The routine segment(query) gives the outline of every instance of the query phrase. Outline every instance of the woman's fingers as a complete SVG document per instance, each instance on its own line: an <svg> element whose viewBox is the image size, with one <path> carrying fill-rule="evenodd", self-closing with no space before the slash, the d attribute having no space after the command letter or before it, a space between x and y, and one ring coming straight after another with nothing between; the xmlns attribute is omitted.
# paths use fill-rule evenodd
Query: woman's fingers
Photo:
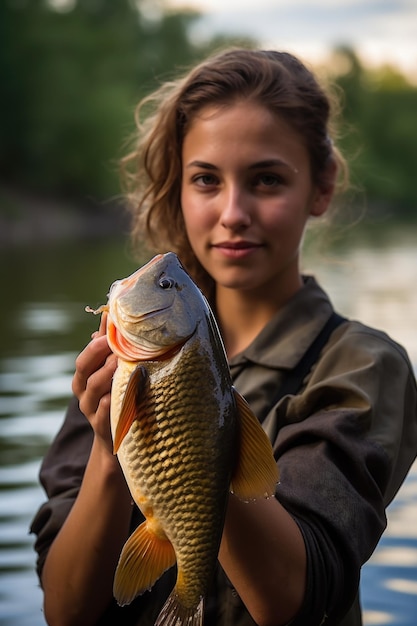
<svg viewBox="0 0 417 626"><path fill-rule="evenodd" d="M101 316L99 328L98 330L92 333L91 338L93 339L97 337L106 335L107 321L108 316L107 312L103 312Z"/></svg>
<svg viewBox="0 0 417 626"><path fill-rule="evenodd" d="M73 379L72 388L79 401L80 409L90 422L96 433L107 439L109 436L110 394L113 376L117 365L117 358L111 351L108 345L106 335L106 327L107 315L103 314L98 331L94 333L91 341L76 359L76 367Z"/></svg>
<svg viewBox="0 0 417 626"><path fill-rule="evenodd" d="M107 320L108 316L107 312L103 312L103 314L101 316L99 328L98 332L98 336L102 336L106 335L107 324Z"/></svg>
<svg viewBox="0 0 417 626"><path fill-rule="evenodd" d="M88 379L98 370L104 365L111 352L105 336L100 336L96 335L79 355L76 360L76 368L73 380L73 391L78 398L86 389Z"/></svg>
<svg viewBox="0 0 417 626"><path fill-rule="evenodd" d="M104 395L110 394L113 376L117 365L117 358L111 353L100 366L85 379L85 374L80 374L79 379L83 388L79 396L80 406L83 413L89 418L97 411L100 402ZM73 379L76 380L77 372Z"/></svg>

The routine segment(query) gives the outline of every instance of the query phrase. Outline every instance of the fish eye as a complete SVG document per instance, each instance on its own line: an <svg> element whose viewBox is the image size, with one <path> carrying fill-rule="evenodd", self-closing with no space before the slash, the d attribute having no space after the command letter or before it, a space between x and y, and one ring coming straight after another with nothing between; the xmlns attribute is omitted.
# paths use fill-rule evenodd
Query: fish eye
<svg viewBox="0 0 417 626"><path fill-rule="evenodd" d="M159 285L161 288L165 290L173 288L175 285L175 281L168 277L165 276L161 277L159 281Z"/></svg>

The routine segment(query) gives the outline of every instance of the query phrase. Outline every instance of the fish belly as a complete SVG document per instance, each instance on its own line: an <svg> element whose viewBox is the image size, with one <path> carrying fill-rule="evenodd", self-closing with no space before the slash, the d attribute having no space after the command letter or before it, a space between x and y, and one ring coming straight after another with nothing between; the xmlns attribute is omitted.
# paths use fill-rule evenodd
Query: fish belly
<svg viewBox="0 0 417 626"><path fill-rule="evenodd" d="M235 434L235 408L229 384L219 378L218 372L208 357L203 358L198 349L183 351L174 361L163 366L153 363L145 364L149 374L149 383L142 398L138 398L138 415L119 449L118 456L133 498L147 519L154 532L167 537L174 547L178 569L176 591L183 606L195 606L204 594L216 562L221 536L233 462L233 445ZM129 364L118 368L114 382L120 389L114 400L115 406L120 402L133 366ZM113 431L117 422L114 418Z"/></svg>

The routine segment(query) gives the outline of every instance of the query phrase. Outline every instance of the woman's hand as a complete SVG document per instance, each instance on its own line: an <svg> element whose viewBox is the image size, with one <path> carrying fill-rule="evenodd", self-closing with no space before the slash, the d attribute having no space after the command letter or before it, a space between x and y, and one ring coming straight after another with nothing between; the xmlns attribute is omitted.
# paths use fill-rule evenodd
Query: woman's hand
<svg viewBox="0 0 417 626"><path fill-rule="evenodd" d="M52 626L91 626L100 620L112 599L114 574L122 547L129 534L132 512L131 497L116 456L111 453L113 448L110 426L110 396L113 376L117 365L117 359L110 349L106 337L107 314L103 314L98 331L77 358L72 387L82 411L94 430L94 441L77 498L65 522L51 545L43 571L44 609L47 622ZM305 549L301 533L294 521L275 499L261 500L251 504L243 503L230 496L219 558L223 567L257 624L287 623L297 612L303 600L306 565Z"/></svg>
<svg viewBox="0 0 417 626"><path fill-rule="evenodd" d="M132 514L131 497L116 456L112 452L113 448L110 426L110 394L113 375L117 365L117 359L108 346L106 335L106 314L103 314L99 329L92 337L90 342L77 358L72 388L79 401L80 408L92 426L95 435L90 454L78 495L68 516L52 544L46 559L42 577L44 593L44 609L47 623L51 625L68 626L90 626L97 623L111 601L114 573L122 547L128 536Z"/></svg>
<svg viewBox="0 0 417 626"><path fill-rule="evenodd" d="M99 330L92 335L92 340L79 355L76 360L76 370L73 378L72 389L79 401L80 409L90 423L98 439L112 452L112 442L110 426L110 396L112 380L117 364L117 357L111 352L107 340L106 333L107 313L102 313Z"/></svg>

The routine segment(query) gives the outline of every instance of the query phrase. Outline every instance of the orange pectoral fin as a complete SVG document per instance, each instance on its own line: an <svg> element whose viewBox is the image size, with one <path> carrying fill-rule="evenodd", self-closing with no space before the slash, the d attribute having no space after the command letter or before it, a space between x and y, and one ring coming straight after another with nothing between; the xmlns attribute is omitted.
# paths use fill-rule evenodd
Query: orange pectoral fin
<svg viewBox="0 0 417 626"><path fill-rule="evenodd" d="M165 571L175 564L176 560L174 549L170 541L156 534L149 529L149 525L146 520L134 532L127 541L123 548L115 574L113 590L114 596L119 605L123 606L132 602L135 597L150 589Z"/></svg>
<svg viewBox="0 0 417 626"><path fill-rule="evenodd" d="M141 402L142 402L148 380L148 372L144 366L138 366L132 373L128 382L123 401L115 433L113 449L114 454L117 454L119 448L124 438L127 434L133 423L138 417Z"/></svg>
<svg viewBox="0 0 417 626"><path fill-rule="evenodd" d="M240 448L236 465L231 482L231 490L239 499L247 501L263 497L270 497L274 495L279 478L279 471L274 458L271 444L265 432L244 398L234 389L234 393L239 415L240 435Z"/></svg>

